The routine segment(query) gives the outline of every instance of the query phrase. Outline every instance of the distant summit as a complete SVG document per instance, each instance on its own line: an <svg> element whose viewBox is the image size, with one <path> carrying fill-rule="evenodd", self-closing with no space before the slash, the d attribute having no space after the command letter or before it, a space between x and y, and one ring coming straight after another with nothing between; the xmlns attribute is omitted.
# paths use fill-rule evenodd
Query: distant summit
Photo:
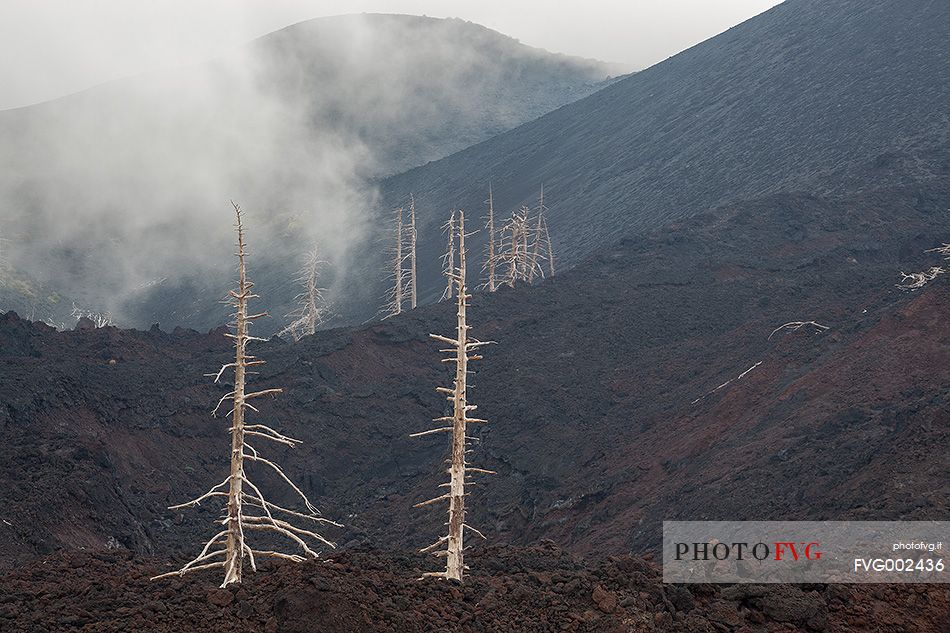
<svg viewBox="0 0 950 633"><path fill-rule="evenodd" d="M269 71L261 76L264 87L290 102L305 100L313 116L353 132L374 151L379 172L398 172L449 154L479 142L589 94L624 72L620 65L552 53L524 45L515 39L469 21L393 14L360 14L307 20L263 37L252 44L253 57L262 61Z"/></svg>

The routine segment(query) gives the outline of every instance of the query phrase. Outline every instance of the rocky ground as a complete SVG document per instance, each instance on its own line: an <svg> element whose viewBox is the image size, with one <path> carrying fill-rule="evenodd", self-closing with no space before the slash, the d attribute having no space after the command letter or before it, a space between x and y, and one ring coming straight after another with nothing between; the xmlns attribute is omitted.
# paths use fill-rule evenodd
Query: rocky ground
<svg viewBox="0 0 950 633"><path fill-rule="evenodd" d="M7 633L63 632L68 631L157 633L190 631L288 633L352 631L406 633L427 631L500 632L583 631L602 633L652 631L712 632L861 631L937 633L944 631L950 607L950 591L941 586L775 585L662 585L657 565L639 558L617 557L587 564L551 544L530 548L490 548L470 554L471 572L463 586L418 578L421 572L432 568L433 561L419 556L352 550L320 562L285 564L249 575L243 585L216 589L217 577L211 573L151 582L149 576L168 567L151 560L139 560L126 553L58 553L0 577L0 629Z"/></svg>

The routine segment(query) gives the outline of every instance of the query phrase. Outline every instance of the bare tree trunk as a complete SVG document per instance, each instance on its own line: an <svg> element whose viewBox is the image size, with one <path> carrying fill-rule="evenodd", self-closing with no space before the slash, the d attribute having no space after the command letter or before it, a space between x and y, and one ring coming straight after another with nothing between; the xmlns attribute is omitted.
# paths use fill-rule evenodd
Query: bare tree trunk
<svg viewBox="0 0 950 633"><path fill-rule="evenodd" d="M213 414L228 400L233 402L230 431L231 439L230 470L227 478L196 499L169 508L174 509L197 506L204 500L216 497L227 497L226 516L218 522L225 527L208 541L199 555L178 570L155 576L152 580L213 568L224 568L223 587L242 581L244 557L248 558L252 570L256 570L256 557L267 557L301 561L306 557L317 558L317 553L310 548L303 537L308 537L331 547L336 546L315 532L295 526L286 520L276 518L274 514L279 513L320 523L338 524L321 517L304 493L291 481L277 464L263 457L248 442L248 438L267 440L294 448L300 441L282 434L267 425L245 423L247 409L258 410L248 401L281 393L283 389L273 388L246 393L248 368L262 365L266 362L246 353L249 342L264 340L249 334L249 324L267 313L248 314L248 301L258 296L250 291L254 284L248 280L246 270L246 247L240 207L233 202L238 240L239 279L237 289L230 291L231 305L235 307L234 333L225 334L235 341L235 361L222 366L214 376L217 383L228 368L234 370L234 389L220 398ZM298 512L267 501L260 490L247 476L245 465L247 461L267 466L289 485L305 504L307 512ZM262 531L276 533L292 540L302 549L304 556L267 550L253 550L246 542L246 531ZM225 486L229 487L227 492L220 490Z"/></svg>
<svg viewBox="0 0 950 633"><path fill-rule="evenodd" d="M485 469L469 468L466 461L468 423L485 423L485 420L469 417L469 412L475 409L475 405L468 404L467 391L468 362L482 359L479 355L470 352L489 343L470 340L468 336L467 304L470 297L466 285L466 258L464 212L459 210L457 229L459 260L457 269L453 259L449 276L456 289L457 321L456 335L454 339L437 335L429 335L434 339L449 344L450 348L442 350L452 355L447 361L455 361L455 374L452 390L439 386L438 391L446 394L453 405L452 416L438 418L434 421L452 424L411 435L415 437L444 432L451 433L448 493L415 505L419 507L445 500L449 501L448 534L421 551L426 552L433 551L444 543L447 549L440 553L446 557L446 568L444 572L432 572L424 574L461 582L466 568L463 555L465 528L480 533L465 524L465 484L469 473L494 473Z"/></svg>
<svg viewBox="0 0 950 633"><path fill-rule="evenodd" d="M417 305L417 287L416 264L416 255L417 235L414 196L410 193L410 267L410 303L411 309L415 309Z"/></svg>
<svg viewBox="0 0 950 633"><path fill-rule="evenodd" d="M456 212L453 210L449 220L443 228L447 229L448 235L448 239L447 250L444 258L446 262L445 271L447 279L447 286L442 299L451 299L453 296L453 286L455 282L452 277L455 258L455 239L456 235L455 226L455 222Z"/></svg>
<svg viewBox="0 0 950 633"><path fill-rule="evenodd" d="M487 255L486 266L488 277L486 284L487 289L491 292L495 292L497 288L496 266L497 262L496 251L496 237L493 210L493 195L491 183L489 188L488 213L486 226L488 234Z"/></svg>
<svg viewBox="0 0 950 633"><path fill-rule="evenodd" d="M446 578L461 581L463 568L463 531L465 507L465 448L467 397L466 391L468 354L466 310L467 306L465 233L464 224L464 212L460 210L458 224L459 256L459 266L457 272L457 321L456 372L453 399L454 411L450 474L450 498L447 552Z"/></svg>
<svg viewBox="0 0 950 633"><path fill-rule="evenodd" d="M532 283L537 273L543 273L543 269L539 265L540 250L544 221L544 210L545 212L544 200L543 183L541 184L536 227L533 234L532 252L528 262L528 274L527 279L528 283Z"/></svg>
<svg viewBox="0 0 950 633"><path fill-rule="evenodd" d="M227 534L225 565L225 578L222 586L241 582L245 544L241 521L244 466L243 460L244 432L245 382L246 363L245 354L248 332L248 322L247 301L250 291L246 275L245 246L244 234L240 208L235 203L236 227L238 240L239 280L237 293L232 293L236 305L234 387L231 435L231 452L228 501L227 506Z"/></svg>

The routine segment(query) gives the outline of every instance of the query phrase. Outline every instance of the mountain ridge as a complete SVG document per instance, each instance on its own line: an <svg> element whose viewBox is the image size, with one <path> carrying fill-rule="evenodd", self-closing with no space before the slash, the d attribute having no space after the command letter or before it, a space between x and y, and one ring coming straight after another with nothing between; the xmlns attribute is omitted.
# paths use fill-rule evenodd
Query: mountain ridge
<svg viewBox="0 0 950 633"><path fill-rule="evenodd" d="M848 193L875 184L875 162L946 144L950 136L950 55L940 43L950 37L950 7L944 3L840 0L789 0L704 42L529 123L443 159L390 178L382 183L382 206L399 206L412 191L428 229L424 257L435 260L441 248L435 229L452 207L482 215L490 181L495 193L496 210L535 204L540 184L544 184L553 240L561 262L568 266L608 242L729 203L781 191L811 190L818 194ZM427 300L438 295L437 269L424 270ZM480 249L484 236L476 236L473 243Z"/></svg>

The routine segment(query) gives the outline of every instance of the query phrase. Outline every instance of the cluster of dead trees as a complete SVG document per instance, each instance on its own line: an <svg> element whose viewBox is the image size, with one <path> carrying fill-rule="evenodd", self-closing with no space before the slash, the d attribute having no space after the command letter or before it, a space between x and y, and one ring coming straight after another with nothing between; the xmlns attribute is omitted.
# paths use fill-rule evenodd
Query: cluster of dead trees
<svg viewBox="0 0 950 633"><path fill-rule="evenodd" d="M248 381L266 361L248 352L249 344L265 340L250 333L252 323L268 314L250 310L250 302L258 297L247 274L248 252L241 208L234 204L238 285L227 294L233 310L230 337L234 344L234 359L209 376L217 383L230 372L234 387L220 398L211 415L231 406L225 415L229 422L230 446L229 475L196 499L170 507L173 511L219 501L222 513L216 523L220 526L196 556L177 570L157 575L153 580L217 568L223 573L222 587L241 582L246 564L255 572L260 559L279 559L297 562L318 557L317 546L336 547L316 529L323 524L341 525L322 516L301 489L287 475L281 467L258 450L257 445L268 442L294 448L302 442L278 431L271 425L248 420L251 415L260 413L253 401L281 394L281 387L248 389ZM449 480L440 486L447 491L415 507L448 502L447 533L423 551L445 556L446 570L423 575L461 582L466 568L463 558L465 531L482 534L465 523L465 489L473 475L494 473L468 465L472 437L467 434L468 426L487 422L472 415L477 407L468 400L469 364L482 358L477 350L491 343L478 341L469 335L467 268L465 214L462 210L452 214L446 272L450 296L455 299L457 322L453 336L429 335L444 346L445 362L454 364L454 377L451 387L437 387L451 405L451 414L433 418L437 427L411 435L415 437L448 434L450 448L446 471ZM404 289L412 306L416 305L415 269L415 204L410 200L407 228L403 226L401 209L397 215L397 235L393 273L396 278L395 307L401 306ZM316 280L321 262L314 251L309 254L299 278L304 287L294 321L282 331L297 338L314 331L325 308ZM271 471L292 490L299 503L293 508L271 502L249 475L248 465ZM283 539L294 546L291 551L283 551L273 543ZM403 240L410 245L411 252L405 255L402 250ZM263 537L262 543L255 542L254 536Z"/></svg>
<svg viewBox="0 0 950 633"><path fill-rule="evenodd" d="M387 300L381 311L384 318L400 314L408 303L410 310L417 306L417 286L416 263L417 240L415 204L414 197L410 194L408 208L400 207L395 210L394 225L392 231L389 265L387 272L392 283L387 294Z"/></svg>
<svg viewBox="0 0 950 633"><path fill-rule="evenodd" d="M524 205L513 211L507 219L496 220L493 191L490 184L484 228L486 233L484 256L482 268L483 280L476 288L494 292L502 285L513 286L519 283L530 283L555 273L555 260L547 218L548 209L544 202L544 190L542 185L536 207ZM379 312L384 319L401 313L408 303L410 309L417 306L417 284L416 249L418 238L414 197L410 194L408 207L396 208L389 240L387 275L389 282L385 303ZM462 212L454 209L441 229L446 236L446 246L442 259L446 284L441 300L450 300L456 297L457 289L453 276L460 246L459 228Z"/></svg>
<svg viewBox="0 0 950 633"><path fill-rule="evenodd" d="M489 208L485 226L488 236L484 269L485 280L481 287L493 292L503 283L513 287L519 282L531 283L547 274L552 277L555 272L554 254L546 218L547 208L544 203L544 192L542 184L537 205L534 209L524 206L513 212L498 230L495 224L492 193L490 188L488 203Z"/></svg>
<svg viewBox="0 0 950 633"><path fill-rule="evenodd" d="M254 313L248 305L258 297L247 274L248 252L241 208L232 202L236 220L238 286L229 292L229 303L233 308L230 337L234 343L234 359L211 375L217 384L229 371L233 376L233 389L221 397L212 415L231 405L225 416L230 422L230 467L228 477L199 497L170 508L175 510L222 501L222 515L217 521L219 528L194 558L179 569L154 577L180 576L197 570L220 569L223 573L222 587L241 582L245 564L255 571L259 560L269 558L299 561L319 556L313 547L335 545L316 530L321 524L340 525L322 516L299 487L291 481L280 466L263 455L254 445L268 442L295 448L301 441L278 432L273 426L249 421L248 416L259 412L252 401L282 393L282 388L247 389L248 380L265 361L248 352L249 344L265 339L249 334L253 322L267 315L263 312ZM464 210L453 211L444 227L447 236L444 271L447 283L443 298L455 301L457 320L454 336L429 335L444 345L445 361L454 365L453 385L437 388L451 405L451 413L432 419L438 426L412 435L416 437L445 434L449 437L445 492L416 506L420 507L442 502L448 503L447 533L421 552L433 552L446 558L445 570L424 574L461 582L465 568L463 556L465 531L482 534L465 523L465 489L472 476L493 472L468 465L467 456L471 450L468 426L487 422L472 415L476 407L468 399L469 364L481 359L479 349L488 344L471 338L467 307L471 296L467 280L467 248ZM498 228L495 223L493 192L489 189L483 288L493 293L502 284L532 283L535 279L554 274L554 262L542 188L536 208L520 207ZM417 239L415 199L410 195L408 206L395 210L389 273L393 282L384 311L387 317L417 306ZM277 334L297 339L313 333L326 317L328 308L318 281L322 263L316 250L309 252L297 279L303 289L297 297L298 308L287 316L293 320ZM299 502L296 508L271 503L246 471L249 465L271 470L292 490ZM272 545L276 537L287 539L295 548L284 552ZM264 535L264 546L252 543L252 535Z"/></svg>

